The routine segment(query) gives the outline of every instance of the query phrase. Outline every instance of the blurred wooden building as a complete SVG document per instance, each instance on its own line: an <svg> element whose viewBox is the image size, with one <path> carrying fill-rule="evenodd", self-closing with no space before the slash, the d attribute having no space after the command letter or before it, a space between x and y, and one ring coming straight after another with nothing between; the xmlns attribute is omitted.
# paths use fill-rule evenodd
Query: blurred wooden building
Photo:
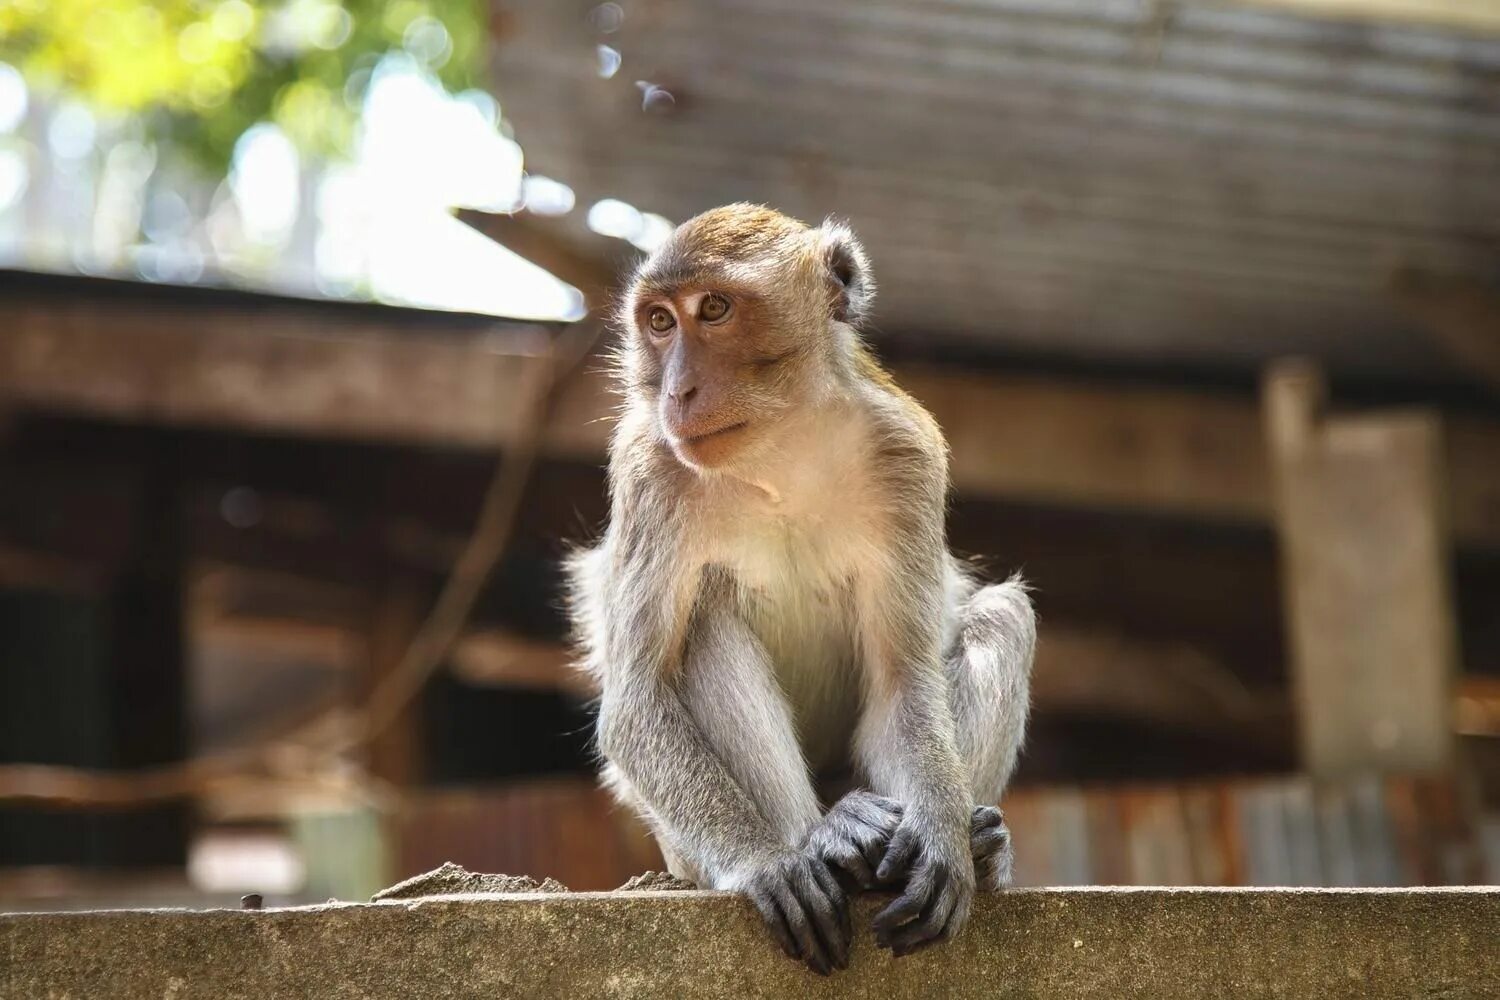
<svg viewBox="0 0 1500 1000"><path fill-rule="evenodd" d="M973 4L497 0L493 7L495 85L532 170L567 181L585 204L612 197L676 221L727 200L763 201L805 218L846 216L869 246L881 285L872 340L901 380L939 417L954 450L953 546L1030 577L1043 621L1032 734L1012 808L1029 881L1443 882L1494 878L1500 828L1489 819L1500 790L1500 40L1483 2L1066 3L1018 0ZM466 539L491 473L527 436L520 404L555 328L468 315L5 271L0 274L0 761L136 771L329 724L396 667ZM182 871L193 845L280 836L306 863L297 898L354 894L445 860L607 889L656 861L643 836L592 787L591 716L560 639L557 556L603 519L602 460L612 402L602 375L587 365L564 386L512 540L454 651L412 705L343 771L307 768L294 751L181 796L122 795L113 808L64 809L0 789L0 901L77 889L72 871ZM582 208L567 216L472 217L474 224L581 289L594 305L633 251L586 228Z"/></svg>

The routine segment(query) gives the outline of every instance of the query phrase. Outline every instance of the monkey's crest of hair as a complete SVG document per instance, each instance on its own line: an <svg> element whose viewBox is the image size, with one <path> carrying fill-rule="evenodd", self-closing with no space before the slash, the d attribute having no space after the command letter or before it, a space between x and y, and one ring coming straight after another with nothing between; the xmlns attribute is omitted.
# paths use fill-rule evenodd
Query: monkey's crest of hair
<svg viewBox="0 0 1500 1000"><path fill-rule="evenodd" d="M818 229L761 204L735 203L706 211L682 223L662 245L640 263L616 300L612 318L619 337L614 369L621 391L642 391L636 362L635 313L642 298L668 294L684 286L710 287L723 280L763 289L790 305L826 297L827 314L814 320L826 324L829 320L846 325L857 335L870 314L876 289L867 253L847 223L830 217ZM861 370L872 373L878 366L860 346L854 359Z"/></svg>

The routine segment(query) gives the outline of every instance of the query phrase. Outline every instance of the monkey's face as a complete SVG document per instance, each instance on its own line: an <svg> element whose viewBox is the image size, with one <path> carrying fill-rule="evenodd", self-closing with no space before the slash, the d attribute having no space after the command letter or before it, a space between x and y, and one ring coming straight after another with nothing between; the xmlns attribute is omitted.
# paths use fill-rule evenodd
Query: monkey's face
<svg viewBox="0 0 1500 1000"><path fill-rule="evenodd" d="M803 410L828 390L840 365L847 362L848 344L873 292L863 251L847 228L832 223L816 229L761 206L733 205L709 211L683 224L639 269L622 305L626 337L624 365L632 397L653 405L661 433L681 462L697 470L720 468L775 452L776 430L790 413Z"/></svg>
<svg viewBox="0 0 1500 1000"><path fill-rule="evenodd" d="M788 369L801 352L770 302L748 285L692 283L658 294L641 296L637 304L635 322L646 357L643 368L654 385L657 415L662 434L682 462L696 469L725 467L773 429L789 396Z"/></svg>

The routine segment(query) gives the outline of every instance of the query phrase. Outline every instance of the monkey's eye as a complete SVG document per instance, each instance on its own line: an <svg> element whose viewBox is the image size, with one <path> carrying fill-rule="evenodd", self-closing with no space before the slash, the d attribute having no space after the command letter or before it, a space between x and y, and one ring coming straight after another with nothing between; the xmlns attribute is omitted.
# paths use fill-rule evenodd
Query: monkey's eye
<svg viewBox="0 0 1500 1000"><path fill-rule="evenodd" d="M676 324L675 319L670 311L662 307L658 306L652 308L648 314L648 323L653 333L664 334L670 331Z"/></svg>
<svg viewBox="0 0 1500 1000"><path fill-rule="evenodd" d="M706 322L713 323L724 319L730 311L730 305L727 299L717 293L709 293L702 301L699 311L699 318Z"/></svg>

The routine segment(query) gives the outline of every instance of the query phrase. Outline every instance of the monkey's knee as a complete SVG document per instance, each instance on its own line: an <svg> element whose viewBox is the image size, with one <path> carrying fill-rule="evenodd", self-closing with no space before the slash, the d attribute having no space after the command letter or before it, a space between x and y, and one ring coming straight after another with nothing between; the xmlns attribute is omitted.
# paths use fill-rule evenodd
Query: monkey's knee
<svg viewBox="0 0 1500 1000"><path fill-rule="evenodd" d="M990 669L1029 676L1036 646L1036 616L1025 584L1017 574L1003 583L983 587L975 592L961 608L961 640L965 656L970 659L971 669Z"/></svg>
<svg viewBox="0 0 1500 1000"><path fill-rule="evenodd" d="M951 693L960 751L969 769L973 794L978 804L998 801L1016 764L1024 738L1029 709L1029 687L1036 642L1036 619L1026 588L1017 576L1007 582L978 589L960 609L960 644L949 664Z"/></svg>

